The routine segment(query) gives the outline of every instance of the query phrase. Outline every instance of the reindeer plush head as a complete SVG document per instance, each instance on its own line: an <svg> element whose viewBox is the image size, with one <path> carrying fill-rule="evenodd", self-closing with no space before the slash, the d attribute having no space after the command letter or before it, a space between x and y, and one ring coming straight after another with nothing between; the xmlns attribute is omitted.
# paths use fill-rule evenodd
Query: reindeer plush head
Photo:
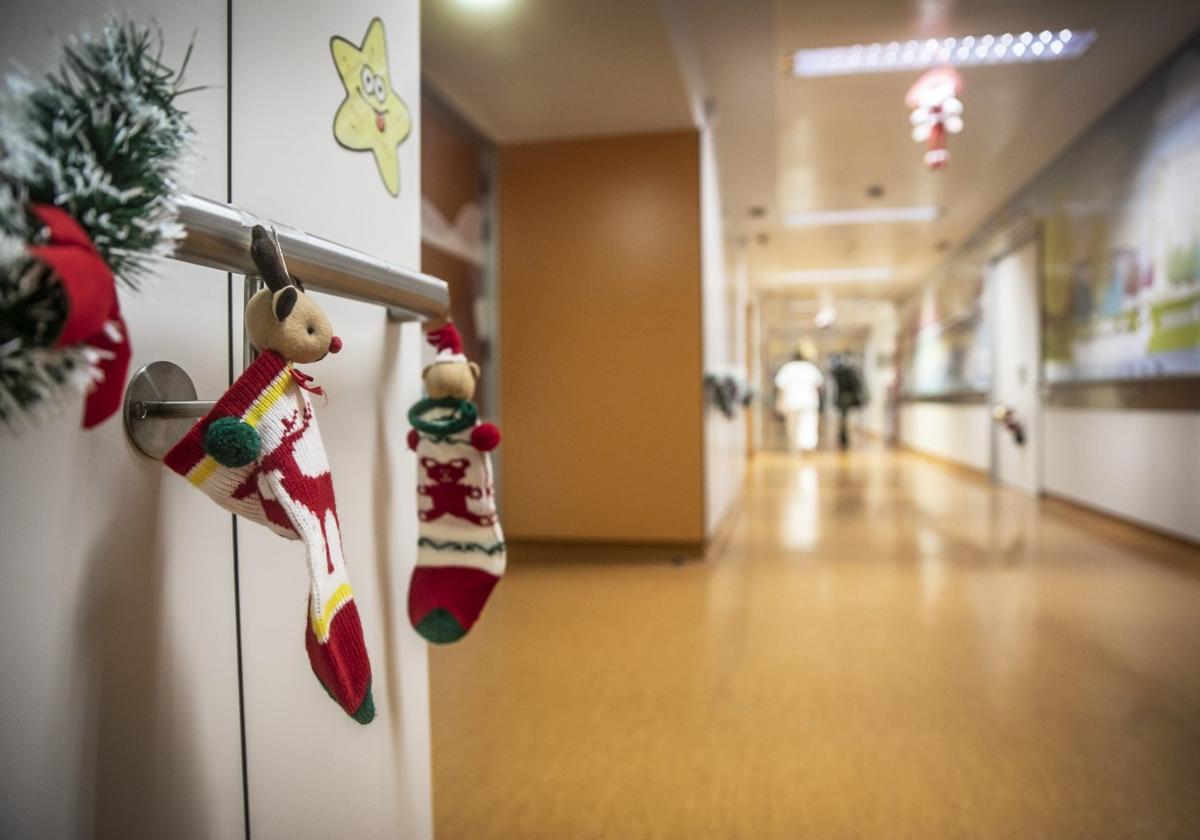
<svg viewBox="0 0 1200 840"><path fill-rule="evenodd" d="M286 360L299 363L312 363L340 350L342 341L333 334L331 324L323 311L305 292L299 279L289 274L277 239L261 225L255 225L252 231L251 257L267 287L257 292L246 305L245 326L252 344L258 351L273 350Z"/></svg>

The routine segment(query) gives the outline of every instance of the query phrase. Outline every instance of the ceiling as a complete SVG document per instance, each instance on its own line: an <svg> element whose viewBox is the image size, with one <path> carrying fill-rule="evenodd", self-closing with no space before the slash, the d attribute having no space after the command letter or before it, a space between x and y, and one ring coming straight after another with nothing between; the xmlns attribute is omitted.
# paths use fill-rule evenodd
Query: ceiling
<svg viewBox="0 0 1200 840"><path fill-rule="evenodd" d="M715 135L727 235L747 242L751 277L757 286L785 285L792 294L817 294L822 282L786 283L785 272L888 267L896 273L891 283L836 283L838 296L893 296L939 262L1100 115L1200 27L1200 3L1166 0L827 0L821 3L777 0L621 0L558 2L515 0L486 12L469 12L460 0L426 0L422 3L424 66L435 86L498 142L676 128L707 118ZM797 48L1062 28L1098 30L1099 38L1085 57L1069 61L962 69L965 131L950 139L951 163L946 171L930 172L922 163L922 148L911 140L904 94L920 71L808 79L791 78L784 61ZM936 204L943 210L936 221L795 229L781 224L788 212ZM867 197L871 184L883 187L882 198Z"/></svg>
<svg viewBox="0 0 1200 840"><path fill-rule="evenodd" d="M771 243L752 249L752 268L762 281L789 269L891 266L902 283L916 279L959 243L1200 25L1200 3L1111 0L1002 0L896 2L892 0L846 0L827 4L818 17L794 2L776 5L776 55L786 55L798 48L994 33L1092 28L1100 34L1088 54L1071 61L962 68L965 130L949 140L951 163L945 171L929 171L922 162L922 148L911 140L904 95L920 71L810 79L782 76L775 90L777 185L767 226ZM794 229L778 226L782 213L808 210L933 204L944 209L935 222ZM883 199L869 199L865 190L874 183L885 187ZM745 208L730 206L731 217Z"/></svg>
<svg viewBox="0 0 1200 840"><path fill-rule="evenodd" d="M852 297L832 298L822 301L815 298L798 298L777 290L765 290L760 299L762 318L760 328L764 336L781 339L794 343L800 336L812 341L819 340L826 344L842 344L841 349L859 350L873 327L890 317L894 320L894 314L884 301L872 298ZM835 321L824 328L814 329L814 321L820 311L827 308L833 312Z"/></svg>
<svg viewBox="0 0 1200 840"><path fill-rule="evenodd" d="M514 0L422 0L421 9L423 73L446 98L484 133L499 143L589 135L629 133L685 128L694 124L666 28L652 0Z"/></svg>

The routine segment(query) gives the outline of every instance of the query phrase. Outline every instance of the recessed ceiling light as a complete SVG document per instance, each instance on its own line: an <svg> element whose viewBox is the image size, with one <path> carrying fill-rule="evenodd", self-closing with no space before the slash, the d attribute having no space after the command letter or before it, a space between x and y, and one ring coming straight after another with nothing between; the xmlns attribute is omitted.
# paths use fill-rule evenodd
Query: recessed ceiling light
<svg viewBox="0 0 1200 840"><path fill-rule="evenodd" d="M889 267L869 267L867 268L841 268L796 270L776 273L771 277L779 283L808 283L885 282L894 278L894 270Z"/></svg>
<svg viewBox="0 0 1200 840"><path fill-rule="evenodd" d="M903 222L926 222L935 220L940 215L940 207L928 205L926 206L906 206L833 210L790 213L784 215L784 224L789 227L835 226L842 225Z"/></svg>
<svg viewBox="0 0 1200 840"><path fill-rule="evenodd" d="M456 0L457 4L470 9L483 10L488 10L498 8L509 4L510 0Z"/></svg>
<svg viewBox="0 0 1200 840"><path fill-rule="evenodd" d="M1056 33L1045 30L1037 34L1030 32L946 38L939 42L931 39L922 44L912 40L902 45L898 42L798 50L792 56L792 73L798 77L811 77L912 70L944 65L971 66L1019 63L1076 58L1084 54L1096 39L1097 33L1092 30L1063 30ZM1015 49L1018 43L1024 48Z"/></svg>

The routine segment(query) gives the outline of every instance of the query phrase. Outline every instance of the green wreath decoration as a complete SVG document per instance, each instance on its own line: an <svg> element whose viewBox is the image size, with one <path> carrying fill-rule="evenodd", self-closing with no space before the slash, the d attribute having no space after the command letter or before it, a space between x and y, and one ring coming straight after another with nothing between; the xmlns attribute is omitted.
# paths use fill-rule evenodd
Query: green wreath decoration
<svg viewBox="0 0 1200 840"><path fill-rule="evenodd" d="M178 72L162 63L162 33L133 23L110 20L97 35L75 38L65 46L59 66L38 80L13 71L0 104L0 424L17 431L80 393L88 393L83 426L98 424L118 407L129 360L129 342L116 300L116 285L135 291L145 286L155 260L170 255L181 235L175 202L180 172L194 136L186 114L177 107L191 46Z"/></svg>

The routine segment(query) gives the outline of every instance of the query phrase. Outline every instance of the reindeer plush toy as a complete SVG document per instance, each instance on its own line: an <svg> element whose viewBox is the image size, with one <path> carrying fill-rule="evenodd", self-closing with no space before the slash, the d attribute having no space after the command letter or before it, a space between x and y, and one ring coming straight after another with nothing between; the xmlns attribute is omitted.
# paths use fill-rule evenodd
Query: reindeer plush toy
<svg viewBox="0 0 1200 840"><path fill-rule="evenodd" d="M266 286L248 302L245 313L246 330L259 355L215 405L165 457L164 462L224 508L263 525L285 538L304 541L311 582L304 642L313 672L329 695L355 720L365 725L374 718L370 666L342 552L341 537L330 470L308 393L324 393L292 364L316 362L342 347L322 309L305 292L299 280L288 273L279 242L260 225L252 230L251 257Z"/></svg>
<svg viewBox="0 0 1200 840"><path fill-rule="evenodd" d="M439 352L423 374L427 397L410 408L408 444L418 457L418 503L419 531L417 564L410 582L408 605L411 624L424 638L435 643L452 643L469 632L506 567L506 550L495 507L490 452L498 446L501 434L495 425L479 422L476 406L471 401L480 369L463 355L460 335L451 323L429 333L428 338Z"/></svg>

